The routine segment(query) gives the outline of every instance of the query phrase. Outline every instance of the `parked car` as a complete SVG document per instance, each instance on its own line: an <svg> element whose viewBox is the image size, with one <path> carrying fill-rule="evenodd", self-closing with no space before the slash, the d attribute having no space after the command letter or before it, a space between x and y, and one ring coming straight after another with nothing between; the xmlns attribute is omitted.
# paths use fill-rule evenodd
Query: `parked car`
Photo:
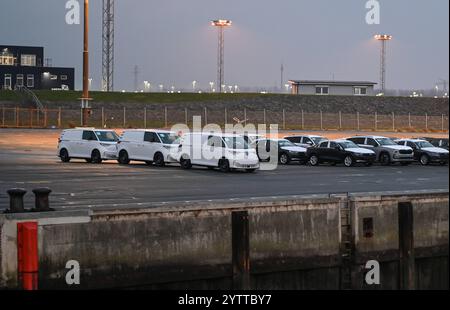
<svg viewBox="0 0 450 310"><path fill-rule="evenodd" d="M243 136L246 142L250 145L257 140L265 138L264 137L263 135L255 134L244 134Z"/></svg>
<svg viewBox="0 0 450 310"><path fill-rule="evenodd" d="M374 151L359 147L354 143L349 140L322 141L318 146L311 147L307 149L307 155L309 159L309 163L313 166L317 166L321 163L330 163L334 165L340 163L344 163L345 166L349 167L353 166L357 163L363 163L367 166L371 166L376 160L376 155Z"/></svg>
<svg viewBox="0 0 450 310"><path fill-rule="evenodd" d="M68 162L72 159L84 159L89 163L100 163L104 160L112 160L117 158L117 143L119 139L118 135L113 130L107 130L91 128L78 128L74 129L70 129L62 131L58 143L58 155L62 162Z"/></svg>
<svg viewBox="0 0 450 310"><path fill-rule="evenodd" d="M436 138L423 137L417 139L424 140L425 140L431 143L433 146L449 150L449 139L440 138Z"/></svg>
<svg viewBox="0 0 450 310"><path fill-rule="evenodd" d="M449 151L442 148L436 147L429 142L425 140L415 139L403 139L395 141L400 145L408 146L412 148L414 152L414 159L418 161L423 165L427 165L431 163L438 163L442 165L448 164L449 160Z"/></svg>
<svg viewBox="0 0 450 310"><path fill-rule="evenodd" d="M306 149L298 146L291 142L285 139L261 139L254 142L252 146L255 148L258 155L258 157L261 161L270 160L270 156L269 152L274 149L278 149L278 162L283 165L286 165L294 161L301 163L307 163ZM265 150L265 154L260 154L260 150Z"/></svg>
<svg viewBox="0 0 450 310"><path fill-rule="evenodd" d="M250 147L241 135L227 134L190 133L189 133L184 135L181 139L181 143L179 147L178 160L183 169L189 169L193 166L203 166L211 169L218 168L223 172L227 172L233 169L243 169L248 172L253 172L259 168L259 161L255 150Z"/></svg>
<svg viewBox="0 0 450 310"><path fill-rule="evenodd" d="M396 143L391 139L387 137L379 136L354 136L356 137L347 138L347 140L352 141L360 147L368 149L374 151L376 154L376 160L385 165L389 165L392 163L399 163L404 166L408 165L414 161L414 156L412 148L405 146L401 146Z"/></svg>
<svg viewBox="0 0 450 310"><path fill-rule="evenodd" d="M130 160L146 162L149 166L153 164L156 166L161 167L168 163L176 163L177 161L176 155L178 151L179 141L179 136L174 132L159 130L125 130L120 138L117 148L118 152L118 162L121 164L129 164Z"/></svg>
<svg viewBox="0 0 450 310"><path fill-rule="evenodd" d="M323 141L328 140L325 137L313 135L303 135L299 136L288 136L283 139L285 139L301 147L307 148L311 147L316 146Z"/></svg>

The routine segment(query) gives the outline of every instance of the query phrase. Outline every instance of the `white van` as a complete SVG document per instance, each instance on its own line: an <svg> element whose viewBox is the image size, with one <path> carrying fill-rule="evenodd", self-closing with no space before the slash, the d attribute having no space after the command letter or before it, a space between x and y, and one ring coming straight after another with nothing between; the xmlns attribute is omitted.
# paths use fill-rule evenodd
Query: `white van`
<svg viewBox="0 0 450 310"><path fill-rule="evenodd" d="M60 158L62 162L68 162L72 159L84 159L89 163L100 163L104 160L111 160L117 158L117 143L119 139L118 135L113 130L107 130L91 128L78 128L74 129L70 129L62 131L58 143L58 152L57 154Z"/></svg>
<svg viewBox="0 0 450 310"><path fill-rule="evenodd" d="M181 139L179 150L179 160L180 164L183 169L190 169L193 165L200 166L204 166L210 169L218 168L223 172L227 172L233 169L243 169L249 172L253 172L259 168L259 160L255 150L248 145L243 136L231 134L224 134L192 133L184 135Z"/></svg>
<svg viewBox="0 0 450 310"><path fill-rule="evenodd" d="M163 166L167 163L176 163L179 143L179 136L175 133L170 131L156 130L125 130L119 140L117 149L118 151L118 162L121 164L128 164L131 160L138 161L143 161L150 165Z"/></svg>

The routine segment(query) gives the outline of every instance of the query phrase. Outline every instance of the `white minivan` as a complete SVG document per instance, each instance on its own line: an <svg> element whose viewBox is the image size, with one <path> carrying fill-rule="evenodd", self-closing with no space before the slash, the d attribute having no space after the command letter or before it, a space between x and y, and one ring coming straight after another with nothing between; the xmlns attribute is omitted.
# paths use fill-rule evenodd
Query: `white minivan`
<svg viewBox="0 0 450 310"><path fill-rule="evenodd" d="M253 172L259 168L259 160L255 149L251 148L245 140L243 136L233 134L209 133L187 133L181 139L179 150L179 160L180 164L183 169L189 169L194 165L207 167L210 169L218 168L223 172L227 172L233 169L243 169L248 172Z"/></svg>
<svg viewBox="0 0 450 310"><path fill-rule="evenodd" d="M156 130L125 130L122 134L118 143L118 162L121 164L128 164L131 160L136 161L143 161L150 165L163 166L167 163L176 163L179 143L179 136L175 133L170 131Z"/></svg>
<svg viewBox="0 0 450 310"><path fill-rule="evenodd" d="M57 154L60 158L62 162L68 162L72 159L84 159L90 163L100 163L104 160L112 160L117 158L117 143L119 139L118 135L112 130L107 130L91 128L78 128L74 129L70 129L62 131L58 143L58 152Z"/></svg>

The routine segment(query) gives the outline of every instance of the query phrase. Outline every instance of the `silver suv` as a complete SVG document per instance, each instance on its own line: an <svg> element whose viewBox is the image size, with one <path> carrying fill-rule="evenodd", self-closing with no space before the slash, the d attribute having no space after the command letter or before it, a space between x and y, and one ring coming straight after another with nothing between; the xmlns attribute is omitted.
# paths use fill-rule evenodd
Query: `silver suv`
<svg viewBox="0 0 450 310"><path fill-rule="evenodd" d="M396 144L391 138L380 136L357 136L346 139L353 142L361 147L372 150L376 153L376 157L379 162L385 165L389 165L392 163L399 163L402 165L408 165L414 161L414 155L412 147L403 146Z"/></svg>

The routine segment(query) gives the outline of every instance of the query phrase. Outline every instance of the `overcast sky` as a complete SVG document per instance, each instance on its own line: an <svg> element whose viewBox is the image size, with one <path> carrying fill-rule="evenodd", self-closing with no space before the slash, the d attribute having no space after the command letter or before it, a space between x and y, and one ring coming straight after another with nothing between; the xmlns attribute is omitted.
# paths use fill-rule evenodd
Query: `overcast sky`
<svg viewBox="0 0 450 310"><path fill-rule="evenodd" d="M225 77L227 83L243 86L280 86L280 63L285 63L285 79L330 79L334 76L335 80L368 80L379 81L379 44L372 38L375 33L388 33L394 36L388 47L387 87L391 89L408 89L433 88L439 78L449 79L449 0L381 0L381 25L369 25L365 23L366 0L134 0L116 0L116 23L115 90L132 90L134 82L133 67L138 64L140 72L139 81L149 80L153 85L161 84L188 88L195 79L203 88L216 79L217 36L215 30L209 23L210 19L225 18L233 20L233 27L226 30ZM81 87L82 42L82 26L65 24L65 0L1 0L0 13L0 44L45 46L46 57L52 58L53 66L67 66L76 68L77 89ZM91 0L91 26L90 39L91 73L94 88L101 88L101 0Z"/></svg>

